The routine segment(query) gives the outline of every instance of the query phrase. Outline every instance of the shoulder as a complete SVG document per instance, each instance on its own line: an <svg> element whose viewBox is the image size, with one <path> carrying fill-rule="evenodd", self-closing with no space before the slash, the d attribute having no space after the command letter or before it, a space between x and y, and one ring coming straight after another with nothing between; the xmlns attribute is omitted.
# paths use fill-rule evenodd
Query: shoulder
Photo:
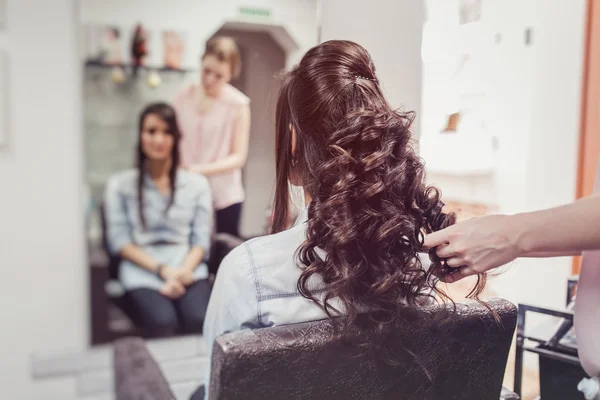
<svg viewBox="0 0 600 400"><path fill-rule="evenodd" d="M107 190L125 191L131 188L135 188L137 184L138 175L138 171L135 169L129 169L115 174L110 177L107 183Z"/></svg>
<svg viewBox="0 0 600 400"><path fill-rule="evenodd" d="M203 175L198 174L188 171L184 169L178 169L177 174L177 179L182 181L182 183L191 185L192 187L199 188L204 188L209 186L208 179Z"/></svg>
<svg viewBox="0 0 600 400"><path fill-rule="evenodd" d="M255 266L252 261L252 258L247 243L249 242L245 242L231 250L224 258L219 266L218 277L220 279L225 279L226 282L234 283L235 281L256 282L256 275L254 270ZM240 287L238 284L234 286Z"/></svg>
<svg viewBox="0 0 600 400"><path fill-rule="evenodd" d="M279 269L282 265L292 263L294 259L296 251L306 239L306 224L299 224L285 231L252 239L244 243L247 252L247 256L255 266L257 270Z"/></svg>
<svg viewBox="0 0 600 400"><path fill-rule="evenodd" d="M185 86L176 94L174 101L175 103L179 103L188 99L194 98L193 97L195 90L195 84L189 84Z"/></svg>
<svg viewBox="0 0 600 400"><path fill-rule="evenodd" d="M238 246L229 253L222 262L219 272L229 270L233 271L239 268L247 268L255 273L259 270L269 269L271 266L278 267L285 263L292 261L296 251L305 238L305 224L301 224L288 230L275 234L263 236L251 239Z"/></svg>
<svg viewBox="0 0 600 400"><path fill-rule="evenodd" d="M178 184L180 183L193 192L198 195L203 194L210 193L210 185L208 180L205 176L187 171L183 169L179 169L177 172L177 176Z"/></svg>
<svg viewBox="0 0 600 400"><path fill-rule="evenodd" d="M223 89L223 100L232 105L237 106L246 106L250 104L250 98L242 92L236 88L227 83Z"/></svg>
<svg viewBox="0 0 600 400"><path fill-rule="evenodd" d="M230 279L236 279L251 280L258 287L260 284L260 276L268 275L267 271L275 268L279 268L285 264L289 263L293 260L295 252L302 242L304 236L305 226L301 227L295 227L286 231L271 235L263 236L248 240L231 250L223 260L219 268L219 274ZM298 234L302 231L302 235Z"/></svg>

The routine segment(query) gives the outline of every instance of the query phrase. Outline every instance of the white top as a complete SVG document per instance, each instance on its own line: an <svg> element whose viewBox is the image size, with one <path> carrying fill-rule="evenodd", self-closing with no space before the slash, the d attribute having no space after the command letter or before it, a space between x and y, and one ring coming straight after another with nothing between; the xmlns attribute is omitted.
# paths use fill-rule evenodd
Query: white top
<svg viewBox="0 0 600 400"><path fill-rule="evenodd" d="M275 234L252 239L232 250L221 263L213 289L205 319L203 335L211 353L214 340L222 334L247 329L253 329L314 321L328 318L323 310L311 300L305 298L298 292L297 283L302 271L295 256L297 250L306 239L306 225L308 210L304 209L298 217L293 227L288 230ZM321 280L316 276L312 276L309 282L309 289L314 292L320 288ZM210 376L210 365L205 380L206 397L208 397ZM425 269L430 267L429 257L422 257L422 264ZM339 309L339 305L332 301L332 305Z"/></svg>

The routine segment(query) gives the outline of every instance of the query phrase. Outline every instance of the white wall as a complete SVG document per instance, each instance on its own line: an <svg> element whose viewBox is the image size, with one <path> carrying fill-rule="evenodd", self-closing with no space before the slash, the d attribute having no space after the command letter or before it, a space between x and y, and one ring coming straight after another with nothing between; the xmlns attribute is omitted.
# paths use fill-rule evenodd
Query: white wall
<svg viewBox="0 0 600 400"><path fill-rule="evenodd" d="M285 26L290 34L299 44L299 49L291 55L290 62L294 62L307 50L316 44L317 40L316 0L255 0L248 2L241 0L165 0L148 2L147 0L80 0L80 21L82 25L91 24L105 24L119 27L122 33L121 40L122 53L126 60L130 60L129 53L131 35L137 22L141 24L150 32L148 66L163 66L162 35L163 30L172 30L183 31L186 37L185 52L183 67L196 68L206 40L221 27L224 22L245 20ZM239 8L251 6L271 10L271 17L267 19L249 19L239 14Z"/></svg>
<svg viewBox="0 0 600 400"><path fill-rule="evenodd" d="M372 56L378 76L383 85L389 100L393 106L415 111L420 115L421 103L421 47L422 25L424 21L424 7L422 1L404 0L381 0L370 4L356 0L328 0L323 2L322 27L322 41L334 39L343 39L355 41L366 48ZM413 131L418 133L418 118L413 126Z"/></svg>
<svg viewBox="0 0 600 400"><path fill-rule="evenodd" d="M486 63L486 98L489 102L486 127L497 139L493 180L493 199L478 196L497 206L499 213L514 213L550 207L572 201L575 196L582 65L584 52L585 0L555 0L549 5L545 0L483 0L482 26L479 34L486 37L489 49L485 49ZM570 273L571 258L539 260L518 260L501 276L491 281L490 285L497 294L514 302L525 302L553 307L562 307L565 296L566 280ZM434 182L440 185L444 193L463 200L474 193L489 189L489 184L478 183L479 187L465 186L466 178L458 186L456 177L433 175ZM438 117L435 113L435 88L426 83L435 76L425 75L424 124L427 130L424 135L437 134L429 131L432 119L439 125ZM532 32L532 44L525 45L525 32L529 27ZM429 3L445 11L443 5L433 0ZM498 44L493 40L497 33L501 36Z"/></svg>
<svg viewBox="0 0 600 400"><path fill-rule="evenodd" d="M525 136L511 137L518 143L525 142L524 151L506 157L502 168L505 172L504 187L500 192L504 199L506 212L516 212L546 208L570 202L575 199L580 113L581 106L580 101L584 52L585 22L585 0L555 0L550 8L544 0L528 0L529 6L524 9L531 20L534 54L529 77L531 92L531 106L529 110L529 126ZM498 291L507 297L523 302L553 307L563 307L566 294L566 282L571 270L571 257L540 260L519 260L497 283ZM511 129L511 114L506 114L506 129ZM511 178L520 182L517 190L510 182ZM523 6L524 2L519 0L513 10Z"/></svg>
<svg viewBox="0 0 600 400"><path fill-rule="evenodd" d="M0 377L1 397L7 399L29 399L40 398L61 400L74 398L74 383L67 379L33 384L30 377L30 355L37 351L48 351L66 348L83 348L87 345L88 329L87 270L84 249L83 210L80 200L82 178L81 107L81 71L76 51L76 17L75 2L71 0L7 0L7 31L0 34L2 47L8 53L10 68L8 149L0 149L0 181L3 185L0 212L0 248L3 281L0 304Z"/></svg>

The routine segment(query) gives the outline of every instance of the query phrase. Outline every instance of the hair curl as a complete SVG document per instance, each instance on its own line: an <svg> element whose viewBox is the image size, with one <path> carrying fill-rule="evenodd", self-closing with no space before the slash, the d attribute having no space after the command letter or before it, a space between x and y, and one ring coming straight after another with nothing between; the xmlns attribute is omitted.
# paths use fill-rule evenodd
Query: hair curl
<svg viewBox="0 0 600 400"><path fill-rule="evenodd" d="M418 305L435 295L451 301L436 285L438 275L446 271L440 259L431 251L432 266L425 270L418 255L423 249L424 234L439 230L455 223L455 213L444 213L440 193L436 188L425 184L424 164L413 148L410 129L415 114L392 109L383 95L371 58L365 49L355 43L347 41L329 41L315 47L306 54L298 65L285 76L279 95L277 107L276 146L277 181L272 232L278 232L286 228L289 199L288 181L301 185L311 198L308 213L306 240L299 248L298 255L302 270L298 285L299 292L323 308L330 318L342 316L343 333L355 328L369 341L360 344L371 350L381 346L392 333L403 307ZM486 283L483 274L470 296L477 297ZM310 283L314 278L322 282L322 290L316 291ZM366 310L367 323L360 323Z"/></svg>

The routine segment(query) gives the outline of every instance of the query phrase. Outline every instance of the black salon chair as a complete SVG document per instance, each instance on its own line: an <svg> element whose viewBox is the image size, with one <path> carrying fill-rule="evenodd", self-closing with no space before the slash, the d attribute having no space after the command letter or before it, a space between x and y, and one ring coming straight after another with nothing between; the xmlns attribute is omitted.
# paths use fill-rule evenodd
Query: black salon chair
<svg viewBox="0 0 600 400"><path fill-rule="evenodd" d="M508 353L516 323L517 309L505 300L494 300L487 304L497 315L499 322L495 320L490 310L477 303L459 304L455 315L448 319L439 319L449 312L448 307L435 307L407 312L407 322L397 333L392 347L401 343L414 353L401 360L400 366L377 365L368 357L353 358L348 356L344 342L335 337L330 321L322 321L255 330L245 330L218 337L213 347L210 393L210 400L265 399L308 400L312 399L335 400L447 400L518 400L519 396L501 387ZM115 342L115 387L117 400L135 400L146 398L170 400L173 396L162 373L140 338L127 338Z"/></svg>
<svg viewBox="0 0 600 400"><path fill-rule="evenodd" d="M402 325L389 346L405 346L414 356L405 355L398 366L378 365L369 357L348 357L344 342L335 337L331 323L323 321L255 330L245 330L218 337L213 348L210 393L210 400L296 399L391 400L478 400L519 399L516 395L501 387L517 317L517 308L507 301L496 299L487 304L497 314L498 322L488 308L476 303L458 304L455 316L444 318L450 311L451 306L433 307L417 310L407 309L407 323Z"/></svg>
<svg viewBox="0 0 600 400"><path fill-rule="evenodd" d="M120 256L112 254L109 250L106 226L106 217L104 204L101 204L99 208L101 219L103 249L107 255L108 261L107 270L108 268L108 279L110 284L114 287L122 287L118 279L119 273L119 267L121 260ZM121 318L125 317L132 321L134 320L134 312L130 303L124 293L123 289L119 290L109 291L106 293L109 299L109 305L116 305L124 314ZM134 323L130 322L122 325L128 325L130 327L122 332L123 335L136 335L140 333Z"/></svg>

